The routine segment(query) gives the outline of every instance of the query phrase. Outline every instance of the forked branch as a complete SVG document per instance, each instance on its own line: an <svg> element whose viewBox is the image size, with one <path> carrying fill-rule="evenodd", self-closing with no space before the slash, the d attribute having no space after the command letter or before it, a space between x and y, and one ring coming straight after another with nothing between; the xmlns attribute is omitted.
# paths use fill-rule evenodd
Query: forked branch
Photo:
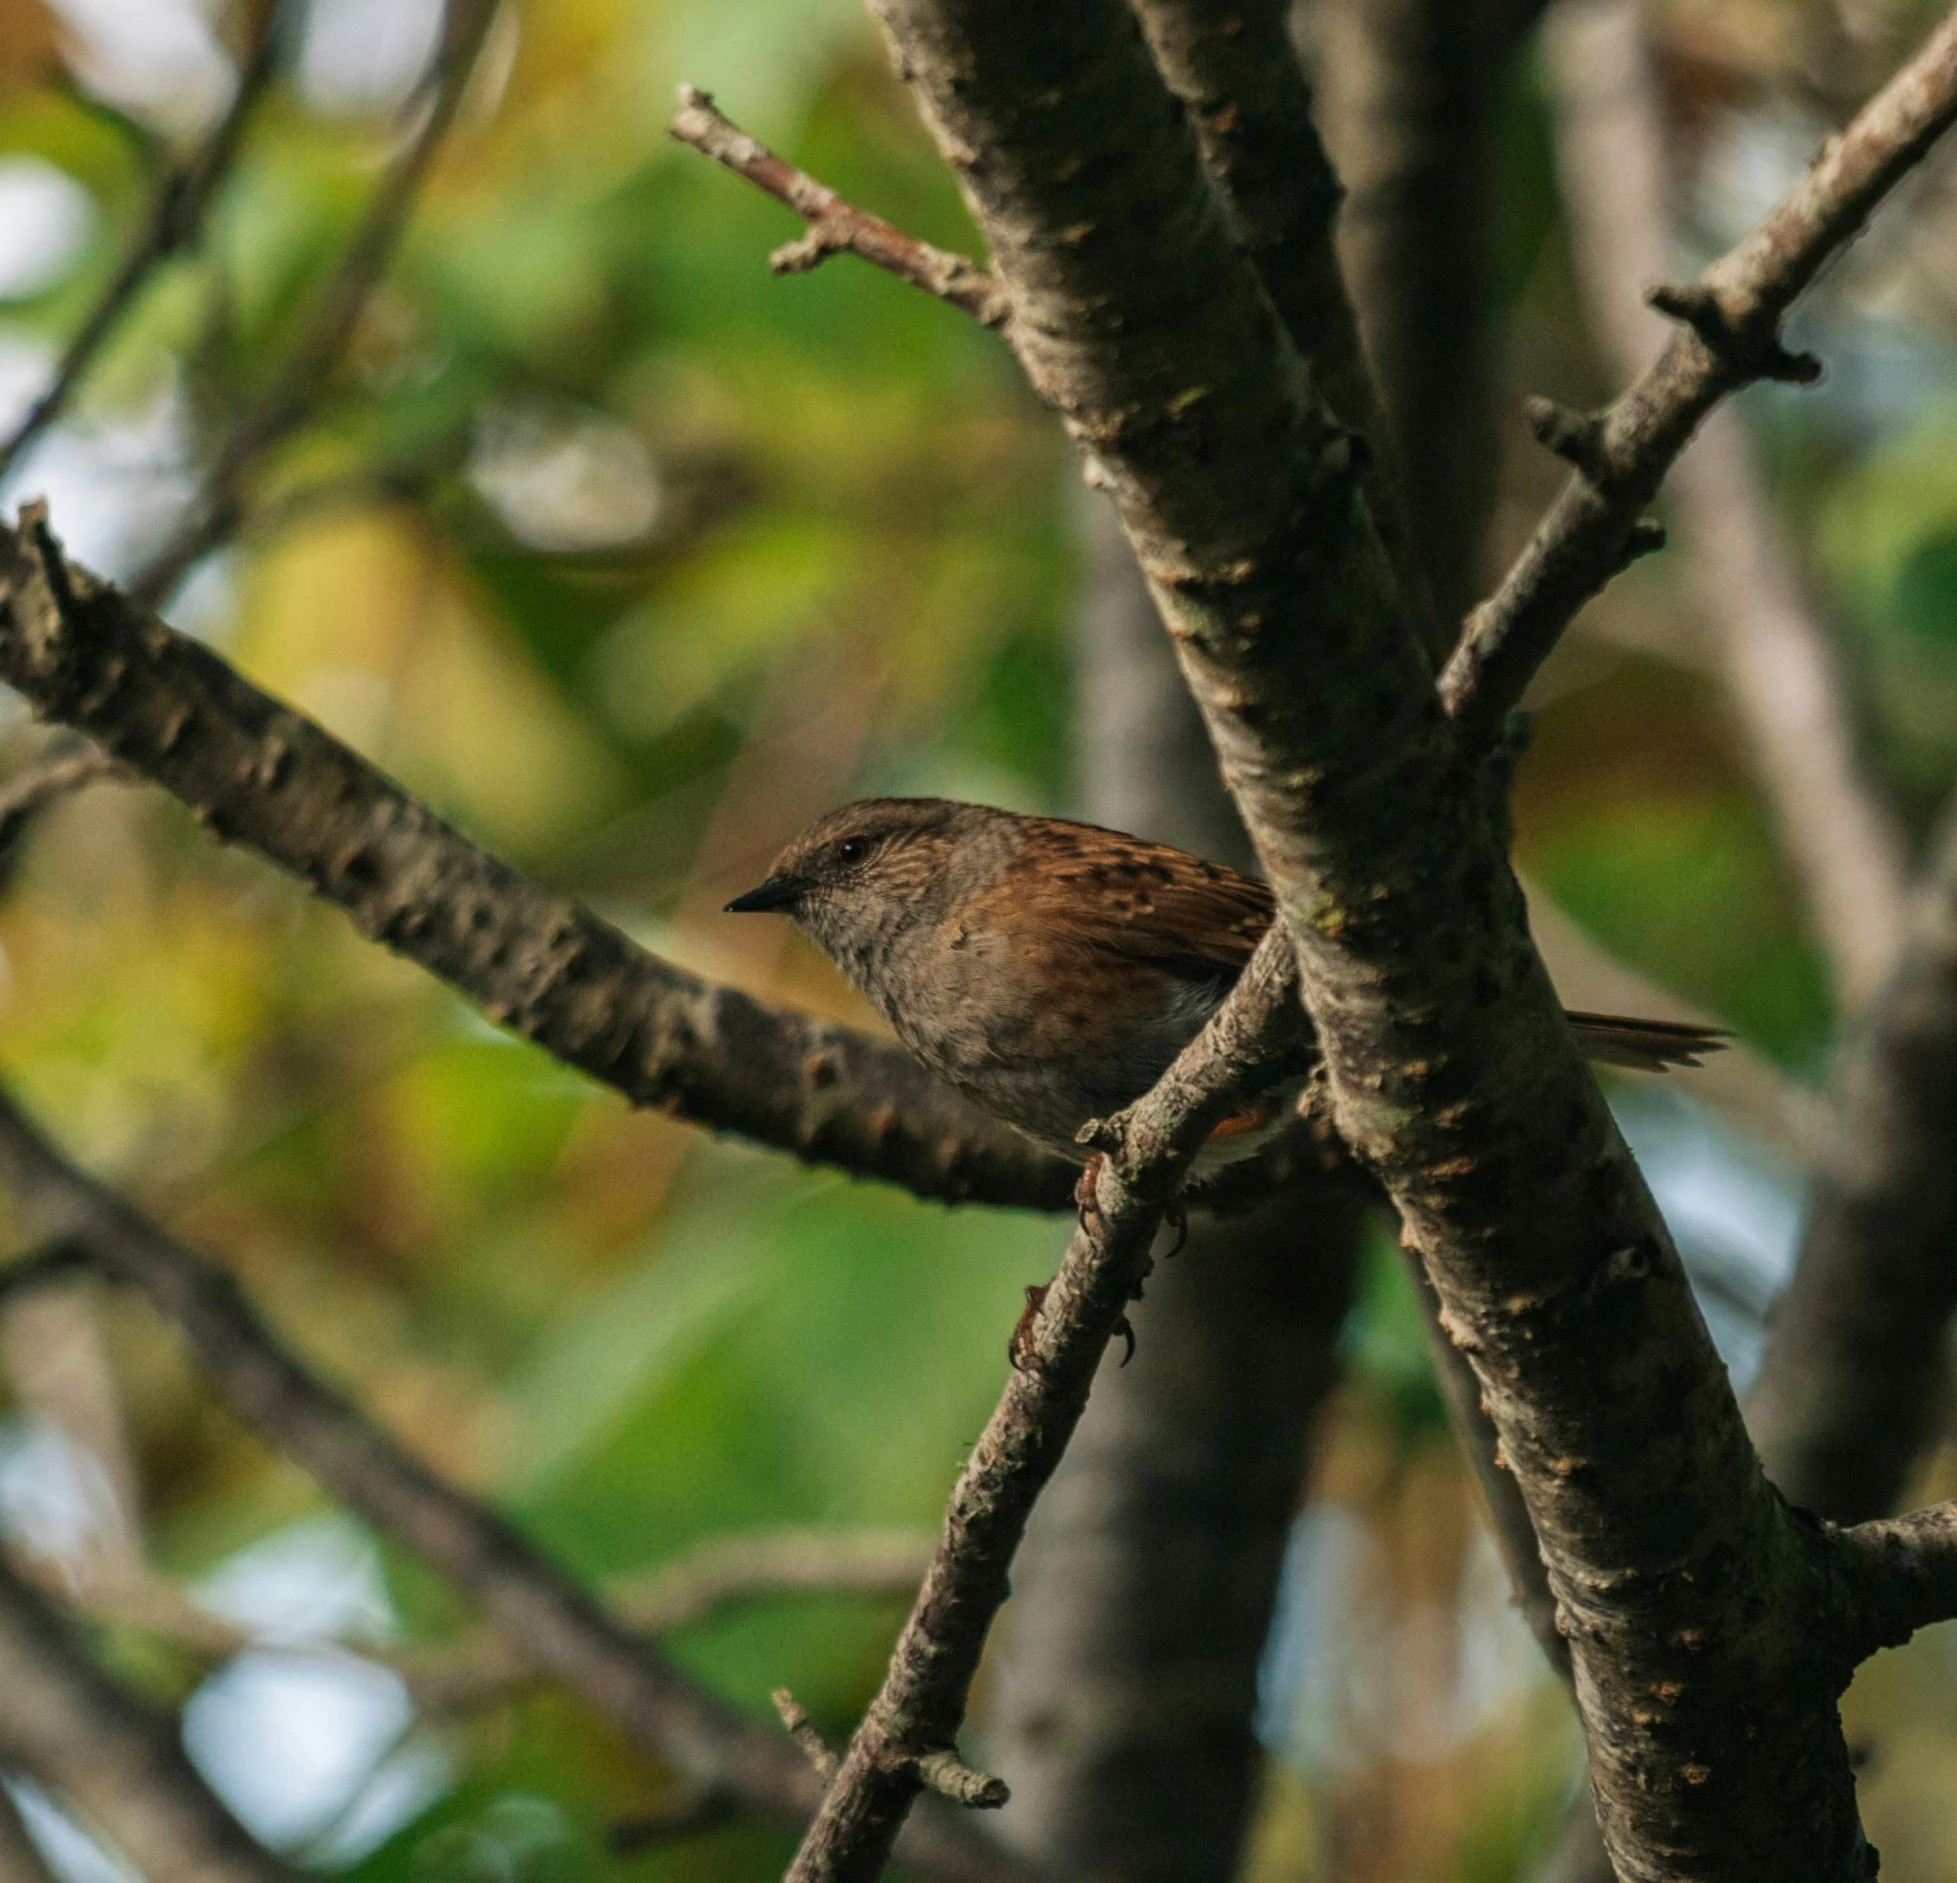
<svg viewBox="0 0 1957 1883"><path fill-rule="evenodd" d="M1575 472L1492 597L1479 606L1441 678L1442 696L1474 748L1491 744L1534 673L1575 613L1615 575L1638 546L1634 534L1640 515L1701 420L1723 397L1762 377L1805 382L1819 373L1818 363L1783 346L1780 326L1791 305L1829 259L1852 239L1881 200L1924 156L1957 116L1957 17L1945 19L1916 54L1822 150L1800 185L1743 240L1692 283L1655 285L1651 302L1679 323L1660 357L1600 415L1566 426Z"/></svg>

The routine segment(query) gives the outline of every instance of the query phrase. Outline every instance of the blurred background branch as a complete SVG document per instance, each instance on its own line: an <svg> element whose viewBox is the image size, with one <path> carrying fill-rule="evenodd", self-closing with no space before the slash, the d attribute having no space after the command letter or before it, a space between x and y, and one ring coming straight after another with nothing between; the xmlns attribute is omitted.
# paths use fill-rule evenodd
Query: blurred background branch
<svg viewBox="0 0 1957 1883"><path fill-rule="evenodd" d="M735 1792L751 1808L797 1823L813 1808L819 1788L791 1747L737 1716L578 1588L508 1524L416 1463L354 1406L308 1372L254 1315L230 1280L66 1163L10 1103L0 1098L0 1173L17 1204L50 1234L83 1240L103 1272L141 1291L195 1350L205 1376L241 1418L387 1535L449 1578L550 1672L574 1685L631 1736L698 1785ZM977 1879L998 1874L998 1866L959 1824L926 1821L912 1838L910 1856L934 1874Z"/></svg>
<svg viewBox="0 0 1957 1883"><path fill-rule="evenodd" d="M283 38L278 0L261 0L251 44L237 74L230 101L204 141L183 161L167 168L155 188L154 199L121 264L69 342L51 382L0 446L0 480L61 415L125 315L164 263L198 243L209 206L231 171L252 115L274 75Z"/></svg>
<svg viewBox="0 0 1957 1883"><path fill-rule="evenodd" d="M142 604L156 606L167 600L193 564L231 534L244 518L244 484L258 461L302 424L318 400L325 394L360 319L394 257L423 184L461 108L501 0L446 0L433 59L409 101L420 122L384 172L337 266L322 285L268 386L245 401L214 446L180 529L131 579L130 591Z"/></svg>
<svg viewBox="0 0 1957 1883"><path fill-rule="evenodd" d="M171 1723L125 1692L88 1658L47 1604L0 1561L0 1686L6 1701L0 1716L0 1753L67 1798L103 1827L146 1877L158 1883L291 1883L298 1873L260 1847L214 1797L183 1755Z"/></svg>

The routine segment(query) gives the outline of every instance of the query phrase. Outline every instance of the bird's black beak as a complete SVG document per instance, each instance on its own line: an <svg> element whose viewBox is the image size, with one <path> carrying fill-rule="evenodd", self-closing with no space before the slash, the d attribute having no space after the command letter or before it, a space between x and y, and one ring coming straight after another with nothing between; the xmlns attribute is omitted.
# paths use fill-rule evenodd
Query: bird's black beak
<svg viewBox="0 0 1957 1883"><path fill-rule="evenodd" d="M724 912L737 913L789 911L797 904L806 886L803 880L791 875L777 874L771 876L758 886L726 904Z"/></svg>

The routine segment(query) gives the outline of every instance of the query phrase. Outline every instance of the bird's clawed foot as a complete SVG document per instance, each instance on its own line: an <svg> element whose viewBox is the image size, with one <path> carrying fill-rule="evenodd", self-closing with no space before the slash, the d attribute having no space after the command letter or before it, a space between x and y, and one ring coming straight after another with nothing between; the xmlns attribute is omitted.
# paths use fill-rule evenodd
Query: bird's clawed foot
<svg viewBox="0 0 1957 1883"><path fill-rule="evenodd" d="M1167 1206L1163 1213L1163 1222L1175 1233L1174 1245L1166 1251L1164 1259L1171 1259L1180 1253L1187 1244L1189 1233L1188 1213L1185 1202L1179 1197Z"/></svg>
<svg viewBox="0 0 1957 1883"><path fill-rule="evenodd" d="M1101 1219L1102 1213L1098 1201L1097 1188L1100 1175L1106 1161L1106 1154L1096 1150L1088 1158L1076 1183L1074 1194L1079 1220L1083 1228L1088 1228Z"/></svg>
<svg viewBox="0 0 1957 1883"><path fill-rule="evenodd" d="M1038 1318L1049 1290L1049 1285L1028 1285L1025 1289L1025 1305L1009 1340L1008 1355L1011 1366L1017 1372L1029 1371L1034 1365L1034 1342Z"/></svg>
<svg viewBox="0 0 1957 1883"><path fill-rule="evenodd" d="M1025 1305L1009 1340L1008 1355L1011 1366L1016 1372L1025 1372L1036 1368L1035 1342L1038 1320L1051 1285L1028 1285L1025 1289ZM1125 1352L1121 1364L1124 1368L1135 1357L1137 1336L1125 1311L1117 1320L1111 1332L1125 1340Z"/></svg>

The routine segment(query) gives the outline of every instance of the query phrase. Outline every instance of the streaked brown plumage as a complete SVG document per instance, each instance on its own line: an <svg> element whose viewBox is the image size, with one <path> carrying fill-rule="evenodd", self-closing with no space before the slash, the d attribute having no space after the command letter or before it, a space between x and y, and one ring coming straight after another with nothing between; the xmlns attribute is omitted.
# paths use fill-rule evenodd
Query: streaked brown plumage
<svg viewBox="0 0 1957 1883"><path fill-rule="evenodd" d="M887 1019L908 1049L949 1084L1035 1139L1076 1160L1085 1156L1074 1136L1087 1120L1113 1114L1148 1090L1225 997L1275 916L1274 898L1263 883L1169 847L1083 824L937 799L868 799L840 807L785 847L764 884L728 905L731 911L780 911L810 935ZM1709 1028L1573 1012L1569 1018L1591 1059L1648 1070L1693 1063L1722 1042ZM1254 1149L1286 1108L1267 1102L1221 1130L1201 1162L1209 1166Z"/></svg>

